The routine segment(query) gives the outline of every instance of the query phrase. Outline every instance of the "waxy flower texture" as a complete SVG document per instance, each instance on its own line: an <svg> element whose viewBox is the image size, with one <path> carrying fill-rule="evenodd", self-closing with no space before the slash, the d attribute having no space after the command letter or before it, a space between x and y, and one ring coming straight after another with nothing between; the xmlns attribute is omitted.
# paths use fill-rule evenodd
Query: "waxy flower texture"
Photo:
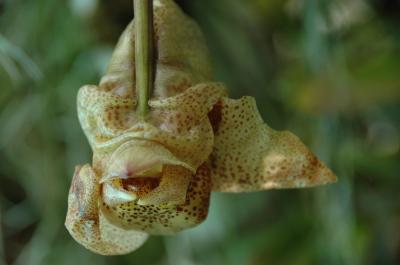
<svg viewBox="0 0 400 265"><path fill-rule="evenodd" d="M310 187L335 182L337 177L294 135L288 131L278 132L267 126L261 118L253 98L229 99L224 84L212 82L211 67L207 48L201 32L195 22L186 16L172 0L154 0L154 28L156 57L154 89L149 103L149 112L144 120L136 114L135 75L135 49L134 22L130 23L120 38L111 59L107 73L101 80L99 85L87 85L80 88L77 100L78 115L82 127L93 151L93 165L76 166L69 195L66 227L75 240L90 250L103 255L115 255L128 253L140 247L150 235L169 235L197 225L207 218L211 191L226 192L246 192L270 189Z"/></svg>

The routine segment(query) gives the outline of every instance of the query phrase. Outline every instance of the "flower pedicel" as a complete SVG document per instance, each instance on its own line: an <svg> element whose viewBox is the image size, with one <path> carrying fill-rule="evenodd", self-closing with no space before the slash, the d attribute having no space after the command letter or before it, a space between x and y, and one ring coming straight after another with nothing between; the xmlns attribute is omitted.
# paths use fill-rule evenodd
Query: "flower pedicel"
<svg viewBox="0 0 400 265"><path fill-rule="evenodd" d="M172 0L154 0L154 25L156 60L154 89L148 104L150 108L145 120L136 115L135 75L134 22L130 23L122 35L112 56L107 73L101 80L99 85L86 85L79 90L77 102L79 120L93 151L93 164L76 167L69 194L66 226L71 235L81 244L94 252L105 255L115 255L128 253L140 247L150 235L168 235L195 226L203 221L207 216L211 191L228 192L247 192L268 189L309 187L335 182L337 177L292 133L275 131L263 122L252 97L243 97L237 100L228 98L223 84L212 81L211 68L208 52L201 31L194 21L187 17Z"/></svg>

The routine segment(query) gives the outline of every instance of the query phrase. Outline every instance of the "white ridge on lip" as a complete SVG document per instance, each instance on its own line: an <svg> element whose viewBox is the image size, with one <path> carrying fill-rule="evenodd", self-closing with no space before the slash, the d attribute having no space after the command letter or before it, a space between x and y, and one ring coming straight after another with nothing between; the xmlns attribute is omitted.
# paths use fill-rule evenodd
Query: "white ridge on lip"
<svg viewBox="0 0 400 265"><path fill-rule="evenodd" d="M107 205L113 206L124 203L134 201L137 199L137 196L134 194L126 191L122 189L119 189L110 183L104 183L103 186L102 194L103 200Z"/></svg>

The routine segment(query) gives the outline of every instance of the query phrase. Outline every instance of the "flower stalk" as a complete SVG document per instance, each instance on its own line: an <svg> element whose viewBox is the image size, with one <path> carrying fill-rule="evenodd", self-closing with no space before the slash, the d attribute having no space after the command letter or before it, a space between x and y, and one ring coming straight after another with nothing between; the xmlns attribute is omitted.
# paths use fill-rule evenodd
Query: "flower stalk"
<svg viewBox="0 0 400 265"><path fill-rule="evenodd" d="M152 0L134 0L135 38L135 61L136 89L137 98L138 102L137 107L137 114L144 119L148 111L148 102L150 94L152 90L153 82L153 57L152 59L153 51L153 14Z"/></svg>

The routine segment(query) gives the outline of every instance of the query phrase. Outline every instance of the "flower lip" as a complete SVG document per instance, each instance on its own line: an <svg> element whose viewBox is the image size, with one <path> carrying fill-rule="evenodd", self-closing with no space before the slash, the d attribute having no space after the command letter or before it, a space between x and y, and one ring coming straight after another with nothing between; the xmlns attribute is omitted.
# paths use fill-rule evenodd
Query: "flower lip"
<svg viewBox="0 0 400 265"><path fill-rule="evenodd" d="M135 178L130 178L121 180L122 188L127 191L132 192L139 198L156 188L160 183L160 178L146 177L137 177Z"/></svg>
<svg viewBox="0 0 400 265"><path fill-rule="evenodd" d="M160 144L149 140L138 140L134 139L126 142L117 148L112 154L108 162L103 176L99 182L102 183L117 179L142 178L140 177L151 178L159 178L161 177L164 165L175 165L184 167L193 172L196 172L196 169L190 165L180 160L166 148Z"/></svg>
<svg viewBox="0 0 400 265"><path fill-rule="evenodd" d="M136 194L123 189L122 187L113 181L114 182L108 182L103 184L102 187L102 198L104 202L108 205L113 206L120 204L137 200L138 198Z"/></svg>

